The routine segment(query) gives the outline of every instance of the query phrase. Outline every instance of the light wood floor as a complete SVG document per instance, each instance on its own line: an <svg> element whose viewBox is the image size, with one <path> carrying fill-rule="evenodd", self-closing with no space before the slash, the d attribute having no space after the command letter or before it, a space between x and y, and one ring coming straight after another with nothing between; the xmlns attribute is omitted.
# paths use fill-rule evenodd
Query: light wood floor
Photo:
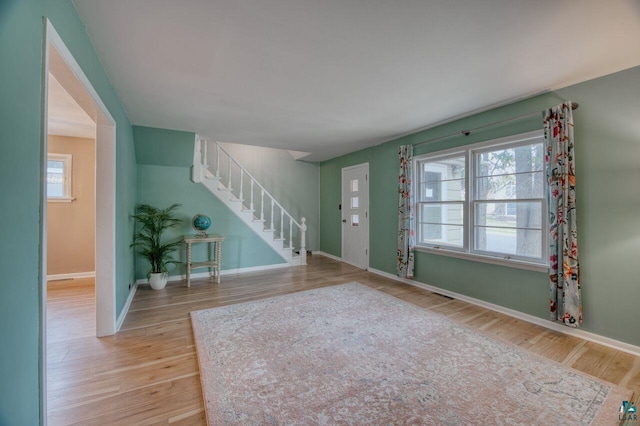
<svg viewBox="0 0 640 426"><path fill-rule="evenodd" d="M189 315L190 311L243 302L288 293L356 281L450 318L563 364L612 383L634 390L636 405L640 407L640 358L596 344L562 334L466 303L393 281L324 257L316 255L309 257L309 266L223 277L220 285L204 280L193 280L191 288L186 288L183 283L169 283L165 290L153 291L147 286L139 287L122 329L117 335L100 339L93 337L95 327L93 285L92 280L75 280L51 284L48 293L48 408L50 425L83 424L106 425L110 424L135 425L168 424L201 425L205 419L197 362Z"/></svg>

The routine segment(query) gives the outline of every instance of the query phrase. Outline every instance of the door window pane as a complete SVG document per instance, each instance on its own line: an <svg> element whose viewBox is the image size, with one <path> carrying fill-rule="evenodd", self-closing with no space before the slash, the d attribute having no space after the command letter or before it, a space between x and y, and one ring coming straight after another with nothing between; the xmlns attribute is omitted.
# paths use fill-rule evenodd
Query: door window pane
<svg viewBox="0 0 640 426"><path fill-rule="evenodd" d="M354 209L358 209L359 207L359 197L351 197L351 208Z"/></svg>
<svg viewBox="0 0 640 426"><path fill-rule="evenodd" d="M359 216L358 214L355 214L351 215L351 226L359 226Z"/></svg>
<svg viewBox="0 0 640 426"><path fill-rule="evenodd" d="M358 179L352 179L350 182L351 191L354 192L358 192L359 188L359 183Z"/></svg>

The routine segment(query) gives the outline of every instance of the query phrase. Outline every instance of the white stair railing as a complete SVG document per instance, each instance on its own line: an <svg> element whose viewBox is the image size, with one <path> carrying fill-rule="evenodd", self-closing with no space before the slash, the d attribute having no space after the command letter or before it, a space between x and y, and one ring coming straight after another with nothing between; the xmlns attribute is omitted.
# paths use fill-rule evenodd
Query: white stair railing
<svg viewBox="0 0 640 426"><path fill-rule="evenodd" d="M288 212L284 208L262 185L217 142L211 142L197 137L194 154L194 181L200 182L204 179L214 179L218 181L218 188L228 192L231 201L240 203L241 211L252 213L252 222L259 222L263 224L262 231L273 232L274 241L282 241L282 249L291 251L291 256L298 251L300 255L300 264L306 265L306 218L302 217L299 222Z"/></svg>

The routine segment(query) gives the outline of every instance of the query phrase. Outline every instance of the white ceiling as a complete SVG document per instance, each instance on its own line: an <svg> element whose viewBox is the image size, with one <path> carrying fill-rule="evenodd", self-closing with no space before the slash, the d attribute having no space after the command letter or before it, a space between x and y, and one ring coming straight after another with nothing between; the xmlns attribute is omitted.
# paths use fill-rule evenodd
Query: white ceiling
<svg viewBox="0 0 640 426"><path fill-rule="evenodd" d="M52 74L49 74L48 91L48 125L47 130L49 135L55 135L94 139L96 134L96 126L94 122L87 114L69 94Z"/></svg>
<svg viewBox="0 0 640 426"><path fill-rule="evenodd" d="M499 104L639 65L640 1L636 0L430 0L137 0L73 0L111 80L133 124L190 131L221 141L273 147L313 153L306 159L321 160L377 144L448 119Z"/></svg>

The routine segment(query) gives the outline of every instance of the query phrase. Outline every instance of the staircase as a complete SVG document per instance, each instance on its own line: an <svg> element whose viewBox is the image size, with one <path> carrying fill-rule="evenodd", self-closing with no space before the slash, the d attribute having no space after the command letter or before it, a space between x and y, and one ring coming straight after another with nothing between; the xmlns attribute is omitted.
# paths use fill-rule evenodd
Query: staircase
<svg viewBox="0 0 640 426"><path fill-rule="evenodd" d="M306 257L305 240L307 227L305 217L300 218L300 222L296 221L264 187L217 142L209 141L196 135L194 151L194 163L192 171L192 180L197 183L201 183L222 202L287 262L291 265L306 265Z"/></svg>

